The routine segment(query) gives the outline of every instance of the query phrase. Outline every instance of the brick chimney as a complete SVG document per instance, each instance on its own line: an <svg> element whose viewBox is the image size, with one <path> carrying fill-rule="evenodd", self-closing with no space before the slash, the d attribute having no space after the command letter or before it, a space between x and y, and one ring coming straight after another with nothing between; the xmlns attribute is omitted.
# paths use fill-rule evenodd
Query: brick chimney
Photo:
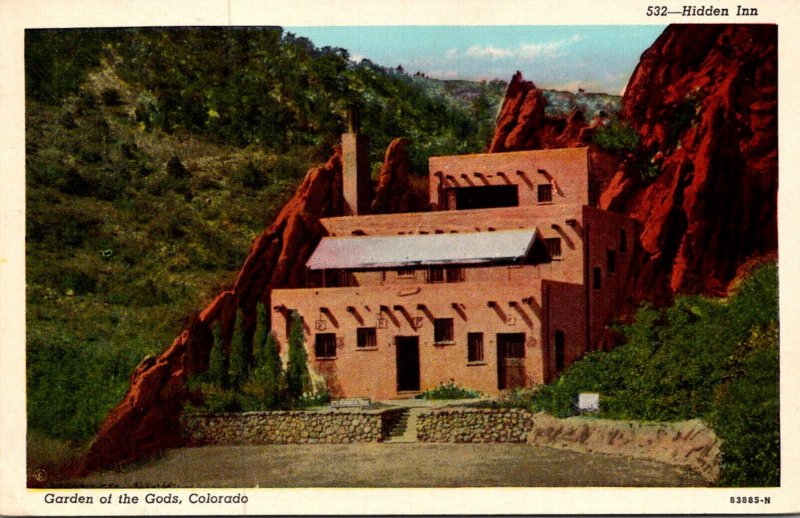
<svg viewBox="0 0 800 518"><path fill-rule="evenodd" d="M369 144L368 137L360 134L360 125L358 109L352 106L348 111L348 132L342 135L343 185L344 211L345 215L356 215L368 213L371 199L371 176L369 156Z"/></svg>

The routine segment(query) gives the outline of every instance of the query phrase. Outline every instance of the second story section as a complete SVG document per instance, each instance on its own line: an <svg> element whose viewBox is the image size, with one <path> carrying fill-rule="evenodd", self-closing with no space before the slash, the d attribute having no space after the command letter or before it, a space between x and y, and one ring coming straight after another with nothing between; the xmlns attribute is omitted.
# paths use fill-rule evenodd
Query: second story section
<svg viewBox="0 0 800 518"><path fill-rule="evenodd" d="M526 206L531 207L553 205L593 205L590 194L590 165L588 147L485 154L431 157L429 161L429 193L431 205L435 210L460 210Z"/></svg>

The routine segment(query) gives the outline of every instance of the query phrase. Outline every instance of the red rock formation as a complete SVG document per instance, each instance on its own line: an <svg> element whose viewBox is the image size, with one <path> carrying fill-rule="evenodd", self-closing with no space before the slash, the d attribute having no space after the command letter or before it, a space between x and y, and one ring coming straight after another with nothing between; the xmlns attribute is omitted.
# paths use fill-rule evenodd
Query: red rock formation
<svg viewBox="0 0 800 518"><path fill-rule="evenodd" d="M651 185L643 186L618 203L618 196L607 196L609 205L619 204L621 211L644 222L641 242L646 256L639 284L642 294L661 290L664 283L671 292L723 293L740 265L752 257L777 250L777 26L760 25L679 25L669 27L643 55L630 81L623 100L624 116L640 134L643 148L660 163L660 175ZM623 193L621 178L613 188Z"/></svg>
<svg viewBox="0 0 800 518"><path fill-rule="evenodd" d="M418 209L418 204L410 184L411 165L408 152L409 140L404 138L397 138L392 141L386 151L383 165L380 171L377 186L371 208L371 213L387 213L410 212Z"/></svg>
<svg viewBox="0 0 800 518"><path fill-rule="evenodd" d="M219 294L201 313L193 315L188 326L158 358L146 358L136 369L131 378L131 386L125 398L106 417L85 459L84 468L88 470L124 463L150 453L177 445L180 441L178 422L185 401L189 395L184 387L188 377L201 373L208 368L213 339L210 329L214 321L221 324L223 339L229 345L237 310L241 308L250 334L255 322L255 309L258 302L267 300L270 287L301 286L305 263L324 232L318 218L341 214L341 150L337 147L334 154L324 166L311 169L291 200L286 204L272 225L255 240L232 288Z"/></svg>
<svg viewBox="0 0 800 518"><path fill-rule="evenodd" d="M640 299L663 300L678 292L722 294L739 266L751 257L777 251L777 28L765 25L671 25L644 54L629 83L623 101L623 116L641 136L641 153L646 163L658 169L658 177L649 184L641 180L642 160L611 159L599 150L592 149L593 175L600 188L599 206L640 219L644 227L641 237L643 252L637 282ZM509 85L490 151L506 151L584 145L590 139L592 128L574 114L566 122L542 118L543 100L531 82L524 81L518 72Z"/></svg>
<svg viewBox="0 0 800 518"><path fill-rule="evenodd" d="M538 132L542 127L544 118L545 99L541 91L537 89L533 83L523 79L521 72L517 71L511 80L506 90L506 95L497 119L495 132L489 148L489 152L538 149L542 147Z"/></svg>

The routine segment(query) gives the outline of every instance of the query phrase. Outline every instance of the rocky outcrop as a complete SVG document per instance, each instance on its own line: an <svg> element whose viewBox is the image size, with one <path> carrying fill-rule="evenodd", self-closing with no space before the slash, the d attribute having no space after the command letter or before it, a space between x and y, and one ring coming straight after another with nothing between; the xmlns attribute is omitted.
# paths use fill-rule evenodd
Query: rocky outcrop
<svg viewBox="0 0 800 518"><path fill-rule="evenodd" d="M301 286L304 265L324 231L318 218L341 214L341 150L336 148L333 155L324 166L311 169L291 200L286 204L272 225L255 240L232 288L221 293L202 311L192 316L189 325L158 358L148 357L137 367L131 378L131 387L123 400L106 417L85 459L84 468L89 470L101 467L118 465L179 444L181 440L179 418L188 395L185 386L187 378L208 369L210 352L213 344L212 324L217 322L221 325L223 342L229 347L237 310L242 309L246 331L252 334L255 324L255 311L258 301L266 301L271 287Z"/></svg>
<svg viewBox="0 0 800 518"><path fill-rule="evenodd" d="M371 208L371 213L387 213L410 212L416 209L416 205L413 192L410 185L411 166L408 151L410 140L403 138L397 138L392 141L386 151L383 165L379 173L378 182Z"/></svg>
<svg viewBox="0 0 800 518"><path fill-rule="evenodd" d="M519 70L512 78L506 90L506 95L497 118L495 132L488 152L496 152L572 147L588 144L595 126L599 121L593 121L591 125L587 124L585 114L579 109L575 108L567 116L545 116L547 101L542 91L537 88L533 82L524 80Z"/></svg>
<svg viewBox="0 0 800 518"><path fill-rule="evenodd" d="M639 299L666 301L675 293L724 294L738 267L750 258L777 251L777 27L766 25L671 25L642 56L624 94L622 117L640 134L640 146L637 156L610 158L605 153L592 148L593 179L598 187L600 207L627 215L642 221L641 259L636 282ZM517 73L512 79L500 113L490 151L507 151L583 145L589 141L598 121L586 125L577 113L560 122L541 117L542 99L534 85ZM656 178L642 180L644 167Z"/></svg>
<svg viewBox="0 0 800 518"><path fill-rule="evenodd" d="M629 83L623 101L623 116L641 135L641 146L659 169L656 180L632 193L624 186L626 178L618 178L613 187L620 194L606 197L608 204L643 222L641 241L645 255L639 287L643 294L659 290L664 284L670 292L724 293L737 268L750 258L777 250L777 27L766 25L671 25L644 54Z"/></svg>
<svg viewBox="0 0 800 518"><path fill-rule="evenodd" d="M531 81L524 81L521 72L517 71L511 80L506 90L506 94L496 121L495 132L488 152L498 152L520 150L539 149L543 146L537 132L542 128L544 120L544 111L546 102L542 93Z"/></svg>

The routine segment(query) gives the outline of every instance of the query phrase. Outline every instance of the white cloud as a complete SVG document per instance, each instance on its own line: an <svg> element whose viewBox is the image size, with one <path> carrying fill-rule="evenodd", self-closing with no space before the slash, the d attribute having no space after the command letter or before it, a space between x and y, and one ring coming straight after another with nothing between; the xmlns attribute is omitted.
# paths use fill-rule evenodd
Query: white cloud
<svg viewBox="0 0 800 518"><path fill-rule="evenodd" d="M349 56L349 60L355 63L360 63L366 57L360 54L354 53Z"/></svg>
<svg viewBox="0 0 800 518"><path fill-rule="evenodd" d="M445 55L447 59L451 59L458 55L458 49L456 48L452 48L447 50Z"/></svg>
<svg viewBox="0 0 800 518"><path fill-rule="evenodd" d="M564 39L540 43L520 43L517 47L506 48L490 45L484 46L476 45L468 48L465 54L471 57L497 59L506 58L529 59L541 57L556 57L561 55L560 51L565 47L583 40L585 38L579 34L574 34L568 38ZM453 57L449 50L448 57Z"/></svg>

